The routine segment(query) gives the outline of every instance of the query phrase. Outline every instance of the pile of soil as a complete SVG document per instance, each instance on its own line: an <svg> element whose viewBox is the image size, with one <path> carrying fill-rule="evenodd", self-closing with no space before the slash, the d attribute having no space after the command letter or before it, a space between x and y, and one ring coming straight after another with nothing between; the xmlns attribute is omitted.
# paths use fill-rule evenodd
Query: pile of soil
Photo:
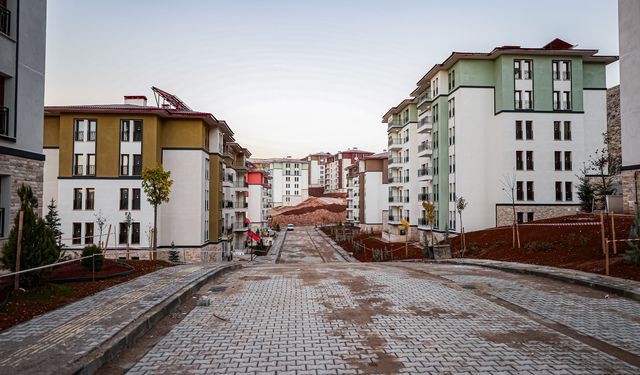
<svg viewBox="0 0 640 375"><path fill-rule="evenodd" d="M0 288L0 331L8 328L37 316L81 299L118 284L155 271L164 267L173 266L172 263L161 261L139 260L119 260L123 263L133 268L133 272L129 275L94 281L50 283L24 291L13 292L13 282ZM64 275L76 277L82 274L60 273Z"/></svg>
<svg viewBox="0 0 640 375"><path fill-rule="evenodd" d="M388 261L408 259L423 259L423 246L414 242L409 242L405 249L405 243L390 243L382 241L380 232L374 232L372 233L361 233L353 237L353 241L348 240L344 241L336 241L344 250L353 254L355 258L362 262L371 262L375 261L374 255L376 250L380 250L380 261ZM321 230L335 241L332 230L333 227L322 227Z"/></svg>
<svg viewBox="0 0 640 375"><path fill-rule="evenodd" d="M288 224L293 224L299 226L317 225L329 223L342 222L346 219L346 199L339 197L311 197L296 206L274 208L271 212L271 226L278 224L282 227ZM345 193L338 193L343 195Z"/></svg>
<svg viewBox="0 0 640 375"><path fill-rule="evenodd" d="M340 192L337 192L333 193L324 193L323 192L322 197L335 198L339 198L346 199L347 194L345 193Z"/></svg>
<svg viewBox="0 0 640 375"><path fill-rule="evenodd" d="M466 233L465 237L466 247L465 258L471 258L517 262L573 269L600 274L605 274L605 256L602 250L602 240L600 226L534 226L520 225L521 249L512 249L512 227L502 227ZM617 255L613 254L613 249L610 245L610 275L627 279L640 280L640 267L624 263L622 255L629 247L626 242L617 242ZM536 223L588 223L599 222L599 215L580 214L532 222ZM633 216L615 215L616 239L627 238L633 225ZM461 237L451 239L453 257L458 256L461 248ZM605 216L605 237L612 238L611 217Z"/></svg>
<svg viewBox="0 0 640 375"><path fill-rule="evenodd" d="M124 263L113 261L115 260L105 259L103 267L100 271L96 271L95 274L83 267L79 260L78 262L67 263L57 267L52 271L48 278L49 281L57 281L75 279L88 279L84 281L90 281L94 275L96 279L103 279L118 276L123 276L134 271L132 267Z"/></svg>

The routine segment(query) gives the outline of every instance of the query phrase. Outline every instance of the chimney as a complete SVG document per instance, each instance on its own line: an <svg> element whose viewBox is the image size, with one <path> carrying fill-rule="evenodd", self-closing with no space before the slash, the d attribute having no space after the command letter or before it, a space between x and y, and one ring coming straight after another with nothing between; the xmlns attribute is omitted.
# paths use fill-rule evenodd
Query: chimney
<svg viewBox="0 0 640 375"><path fill-rule="evenodd" d="M130 105L143 106L147 106L147 97L145 96L124 96L124 103Z"/></svg>

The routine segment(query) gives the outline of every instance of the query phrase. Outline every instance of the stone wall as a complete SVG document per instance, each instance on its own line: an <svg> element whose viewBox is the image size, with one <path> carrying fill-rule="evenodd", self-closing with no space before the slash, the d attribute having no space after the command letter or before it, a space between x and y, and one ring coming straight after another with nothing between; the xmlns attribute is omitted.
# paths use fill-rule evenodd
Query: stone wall
<svg viewBox="0 0 640 375"><path fill-rule="evenodd" d="M18 211L20 206L20 201L16 191L22 184L29 185L38 199L39 207L42 207L43 181L43 173L44 161L35 160L8 155L0 154L0 169L2 176L9 175L11 182L10 187L11 195L9 211L7 214L7 220L12 220ZM42 211L36 210L36 214Z"/></svg>
<svg viewBox="0 0 640 375"><path fill-rule="evenodd" d="M622 181L623 199L623 205L624 213L633 214L638 207L637 194L640 195L640 170L629 170L625 171L622 171L621 176ZM638 186L636 188L636 182L634 176L637 172L638 176L637 175L638 183L637 181Z"/></svg>
<svg viewBox="0 0 640 375"><path fill-rule="evenodd" d="M516 206L516 212L521 212L525 213L525 222L526 220L526 213L530 212L534 212L534 220L538 220L570 215L576 214L580 205L546 206L520 205L522 206ZM511 206L496 206L497 226L508 226L512 224L513 220L513 210Z"/></svg>
<svg viewBox="0 0 640 375"><path fill-rule="evenodd" d="M219 262L223 261L222 248L222 243L218 244L210 244L201 248L176 248L181 262L191 263L212 262ZM131 249L128 251L124 248L113 248L105 250L105 257L108 259L137 259L146 260L150 259L150 253L149 249ZM75 249L71 250L67 249L64 255L72 258L76 258L81 256L82 249ZM158 250L158 259L168 261L169 257L169 249L163 248Z"/></svg>
<svg viewBox="0 0 640 375"><path fill-rule="evenodd" d="M620 86L618 85L607 90L607 140L609 156L613 163L612 165L621 165L622 158L621 143L621 128L620 105Z"/></svg>

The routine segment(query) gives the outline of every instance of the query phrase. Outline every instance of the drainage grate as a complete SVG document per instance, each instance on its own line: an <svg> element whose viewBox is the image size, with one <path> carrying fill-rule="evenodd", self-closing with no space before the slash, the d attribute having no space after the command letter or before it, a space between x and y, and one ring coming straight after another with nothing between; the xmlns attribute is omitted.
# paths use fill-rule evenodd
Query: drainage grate
<svg viewBox="0 0 640 375"><path fill-rule="evenodd" d="M210 292L222 292L226 291L227 287L228 286L216 286L209 289Z"/></svg>

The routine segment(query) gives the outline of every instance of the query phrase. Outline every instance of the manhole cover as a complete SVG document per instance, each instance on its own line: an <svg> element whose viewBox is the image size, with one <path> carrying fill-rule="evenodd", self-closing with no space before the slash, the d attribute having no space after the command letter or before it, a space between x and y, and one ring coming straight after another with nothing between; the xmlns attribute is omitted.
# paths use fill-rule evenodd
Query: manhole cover
<svg viewBox="0 0 640 375"><path fill-rule="evenodd" d="M228 288L225 286L216 286L211 288L210 287L209 291L214 292L223 292Z"/></svg>
<svg viewBox="0 0 640 375"><path fill-rule="evenodd" d="M476 287L472 285L462 285L462 288L467 289L476 289Z"/></svg>

